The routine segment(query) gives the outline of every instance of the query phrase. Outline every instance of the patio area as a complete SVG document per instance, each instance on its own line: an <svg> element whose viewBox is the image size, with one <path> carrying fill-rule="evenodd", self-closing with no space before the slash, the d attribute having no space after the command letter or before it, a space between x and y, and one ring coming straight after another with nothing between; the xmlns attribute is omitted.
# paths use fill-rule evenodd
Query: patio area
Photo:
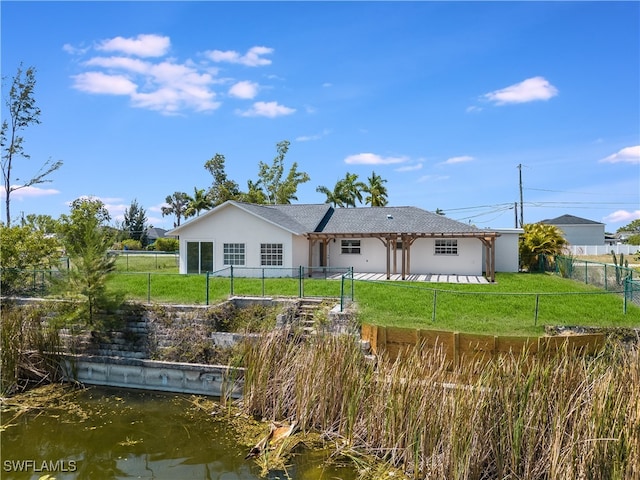
<svg viewBox="0 0 640 480"><path fill-rule="evenodd" d="M423 274L411 274L406 276L405 281L419 282L440 283L477 284L487 284L491 283L483 276L467 275ZM386 281L387 277L385 273L354 273L354 279L358 280L381 281ZM391 274L389 280L390 281L402 281L402 274ZM341 275L335 275L333 278L339 279Z"/></svg>

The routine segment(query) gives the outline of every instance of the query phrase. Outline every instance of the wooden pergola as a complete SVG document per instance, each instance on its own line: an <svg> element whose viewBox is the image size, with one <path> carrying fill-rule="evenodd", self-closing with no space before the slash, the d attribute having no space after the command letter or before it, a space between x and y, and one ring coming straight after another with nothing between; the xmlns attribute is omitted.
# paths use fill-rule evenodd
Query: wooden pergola
<svg viewBox="0 0 640 480"><path fill-rule="evenodd" d="M500 233L488 231L483 232L439 233L400 233L396 232L390 233L323 233L315 232L306 234L309 246L309 253L308 266L311 270L313 263L313 246L320 241L323 245L321 252L321 265L327 265L328 242L337 239L378 238L386 248L386 275L389 280L392 272L392 251L393 253L393 272L397 274L397 241L401 240L401 277L404 281L407 275L411 275L411 246L418 238L429 238L440 239L449 238L453 239L464 238L477 238L483 243L485 250L485 276L491 283L495 282L495 246L496 240Z"/></svg>

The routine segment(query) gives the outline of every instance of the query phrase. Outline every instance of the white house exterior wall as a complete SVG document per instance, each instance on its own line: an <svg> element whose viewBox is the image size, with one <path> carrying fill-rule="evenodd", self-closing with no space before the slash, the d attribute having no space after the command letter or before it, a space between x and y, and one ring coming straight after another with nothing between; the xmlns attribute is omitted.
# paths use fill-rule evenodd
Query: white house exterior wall
<svg viewBox="0 0 640 480"><path fill-rule="evenodd" d="M298 267L293 263L293 234L233 206L230 206L217 211L204 222L196 222L192 227L185 225L180 235L180 273L186 273L187 258L186 260L187 242L214 241L214 271L225 269L223 244L228 243L245 243L245 267L260 267L260 243L283 243L283 267Z"/></svg>
<svg viewBox="0 0 640 480"><path fill-rule="evenodd" d="M525 230L512 227L511 229L497 229L496 232L500 233L500 236L496 238L495 251L495 266L496 272L519 272L519 237ZM483 262L485 253L483 249Z"/></svg>
<svg viewBox="0 0 640 480"><path fill-rule="evenodd" d="M458 255L435 255L435 240L431 238L419 238L411 245L410 260L410 273L427 274L431 273L463 275L482 275L483 266L481 262L483 246L480 240L475 238L458 238ZM329 243L328 258L328 266L344 268L353 267L355 272L386 273L386 248L378 238L360 238L361 254L342 254L341 239ZM396 264L397 273L401 273L402 267L402 253L399 248L396 252L397 257ZM394 262L392 253L390 264L393 273Z"/></svg>
<svg viewBox="0 0 640 480"><path fill-rule="evenodd" d="M308 241L305 236L293 235L293 254L292 259L294 268L301 266L307 266L308 262L308 257L309 253L308 248ZM318 255L317 252L313 258L317 258ZM316 244L315 248L317 251L318 247Z"/></svg>

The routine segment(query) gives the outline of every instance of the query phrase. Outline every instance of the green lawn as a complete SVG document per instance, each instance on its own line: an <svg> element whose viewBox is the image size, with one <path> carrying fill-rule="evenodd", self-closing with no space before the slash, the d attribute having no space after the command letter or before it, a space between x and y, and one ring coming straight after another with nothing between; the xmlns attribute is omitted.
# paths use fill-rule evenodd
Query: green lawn
<svg viewBox="0 0 640 480"><path fill-rule="evenodd" d="M629 303L624 314L622 295L604 292L595 287L548 274L530 274L505 273L497 275L497 284L451 284L415 282L354 282L354 297L359 307L360 322L391 326L437 329L481 333L519 335L541 335L544 331L544 325L563 325L640 327L640 307ZM124 293L128 299L161 303L190 304L207 304L206 276L156 273L118 273L111 276L109 289ZM301 287L305 296L340 297L341 281L306 278L301 286L297 279L285 278L265 279L233 278L233 294L249 296L284 296L299 297ZM230 297L232 284L230 278L210 277L208 303L213 304ZM349 297L351 284L344 282L345 296Z"/></svg>

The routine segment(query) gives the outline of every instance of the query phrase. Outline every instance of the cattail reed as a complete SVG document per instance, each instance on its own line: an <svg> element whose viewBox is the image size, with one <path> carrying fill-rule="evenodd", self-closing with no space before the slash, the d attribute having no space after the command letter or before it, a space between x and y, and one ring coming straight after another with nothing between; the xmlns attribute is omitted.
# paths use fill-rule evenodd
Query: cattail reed
<svg viewBox="0 0 640 480"><path fill-rule="evenodd" d="M269 419L296 419L302 429L316 429L335 439L346 450L374 455L415 478L444 479L616 479L640 479L640 357L636 348L611 347L595 356L587 357L566 350L552 356L505 355L487 365L466 361L452 369L441 351L417 348L400 355L394 363L380 356L376 364L366 361L356 341L350 337L319 337L309 341L272 334L247 353L244 406L249 413Z"/></svg>

